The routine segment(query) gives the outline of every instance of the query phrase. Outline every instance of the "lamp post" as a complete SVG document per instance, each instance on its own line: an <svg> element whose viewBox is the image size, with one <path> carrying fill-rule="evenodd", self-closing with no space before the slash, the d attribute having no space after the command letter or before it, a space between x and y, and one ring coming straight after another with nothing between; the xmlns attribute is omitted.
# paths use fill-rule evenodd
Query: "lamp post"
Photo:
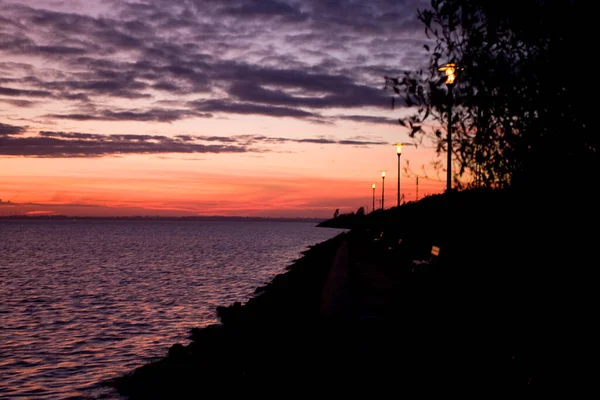
<svg viewBox="0 0 600 400"><path fill-rule="evenodd" d="M398 143L395 145L396 147L398 159L398 172L397 199L397 205L399 208L400 204L401 193L400 186L401 164L401 156L403 143Z"/></svg>
<svg viewBox="0 0 600 400"><path fill-rule="evenodd" d="M457 66L453 63L449 63L439 68L439 70L445 72L446 78L446 83L448 90L448 118L447 141L448 145L447 166L447 186L446 190L448 193L451 191L452 181L451 167L452 159L452 102L452 91L456 77Z"/></svg>
<svg viewBox="0 0 600 400"><path fill-rule="evenodd" d="M372 185L372 196L373 194L372 203L372 211L376 210L375 209L375 188L376 186L374 182Z"/></svg>
<svg viewBox="0 0 600 400"><path fill-rule="evenodd" d="M386 170L382 170L381 172L382 180L382 210L384 210L384 185L386 173Z"/></svg>

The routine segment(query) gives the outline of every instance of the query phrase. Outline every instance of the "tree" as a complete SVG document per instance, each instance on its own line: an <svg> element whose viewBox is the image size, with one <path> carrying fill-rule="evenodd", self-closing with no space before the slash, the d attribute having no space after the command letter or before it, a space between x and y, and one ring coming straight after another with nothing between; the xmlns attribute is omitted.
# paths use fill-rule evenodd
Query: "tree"
<svg viewBox="0 0 600 400"><path fill-rule="evenodd" d="M594 17L593 5L583 0L529 0L494 2L483 0L432 0L428 9L418 11L418 17L424 25L426 34L436 42L434 48L424 45L430 56L427 68L406 73L401 77L385 77L386 87L392 89L413 112L398 122L408 128L411 137L421 139L425 136L435 142L438 153L447 151L447 135L443 133L448 117L448 94L439 67L451 61L459 66L458 77L453 89L453 153L459 175L470 177L472 185L494 187L511 185L515 186L546 185L556 179L558 171L564 176L590 176L598 167L598 144L597 125L592 108L593 102L586 100L590 88L583 78L593 76L594 63L582 64L581 42L593 37ZM556 161L559 155L562 160L560 172Z"/></svg>
<svg viewBox="0 0 600 400"><path fill-rule="evenodd" d="M336 218L338 218L339 214L339 209L336 209L333 216L334 220Z"/></svg>
<svg viewBox="0 0 600 400"><path fill-rule="evenodd" d="M357 210L355 215L359 217L361 217L365 215L365 211L364 207L360 206L362 207L357 208L359 209Z"/></svg>

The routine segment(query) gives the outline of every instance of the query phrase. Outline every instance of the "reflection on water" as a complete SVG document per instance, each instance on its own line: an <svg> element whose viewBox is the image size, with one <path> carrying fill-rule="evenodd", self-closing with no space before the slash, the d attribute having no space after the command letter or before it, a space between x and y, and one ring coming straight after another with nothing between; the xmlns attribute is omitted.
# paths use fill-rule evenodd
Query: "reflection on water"
<svg viewBox="0 0 600 400"><path fill-rule="evenodd" d="M127 372L148 361L165 355L169 346L177 342L185 344L191 327L215 323L215 306L246 300L256 288L280 273L309 246L334 236L340 231L313 227L315 223L281 222L80 221L0 221L0 314L2 322L0 329L0 398L39 398L92 397L107 394L98 385L99 381Z"/></svg>

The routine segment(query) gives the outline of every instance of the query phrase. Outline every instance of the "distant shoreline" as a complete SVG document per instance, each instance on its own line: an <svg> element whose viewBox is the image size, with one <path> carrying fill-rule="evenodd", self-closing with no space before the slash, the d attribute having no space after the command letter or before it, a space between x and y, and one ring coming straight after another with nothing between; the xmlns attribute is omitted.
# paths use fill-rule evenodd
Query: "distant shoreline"
<svg viewBox="0 0 600 400"><path fill-rule="evenodd" d="M322 218L306 218L262 217L249 217L233 216L229 217L223 216L190 216L174 217L152 216L104 216L100 217L88 216L45 215L13 215L9 216L0 216L0 221L5 220L99 220L122 221L212 221L231 221L254 222L307 222L320 223L326 220Z"/></svg>

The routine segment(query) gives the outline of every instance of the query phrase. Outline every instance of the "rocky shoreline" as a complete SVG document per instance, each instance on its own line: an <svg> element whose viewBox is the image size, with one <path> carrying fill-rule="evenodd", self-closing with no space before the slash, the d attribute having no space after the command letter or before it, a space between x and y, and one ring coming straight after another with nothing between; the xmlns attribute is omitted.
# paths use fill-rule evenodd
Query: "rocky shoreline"
<svg viewBox="0 0 600 400"><path fill-rule="evenodd" d="M337 250L346 235L342 233L335 237L311 247L283 273L277 276L267 285L256 289L254 297L244 304L236 303L216 308L220 323L203 328L194 328L191 333L191 343L186 346L175 344L169 350L167 357L139 368L127 375L111 380L105 383L131 399L144 398L186 398L190 395L202 393L202 386L213 387L218 384L219 393L224 394L250 390L251 387L265 391L273 380L283 383L291 372L281 366L289 364L289 360L302 360L309 352L314 354L316 342L321 340L313 330L315 326L321 323L319 312L321 293Z"/></svg>

